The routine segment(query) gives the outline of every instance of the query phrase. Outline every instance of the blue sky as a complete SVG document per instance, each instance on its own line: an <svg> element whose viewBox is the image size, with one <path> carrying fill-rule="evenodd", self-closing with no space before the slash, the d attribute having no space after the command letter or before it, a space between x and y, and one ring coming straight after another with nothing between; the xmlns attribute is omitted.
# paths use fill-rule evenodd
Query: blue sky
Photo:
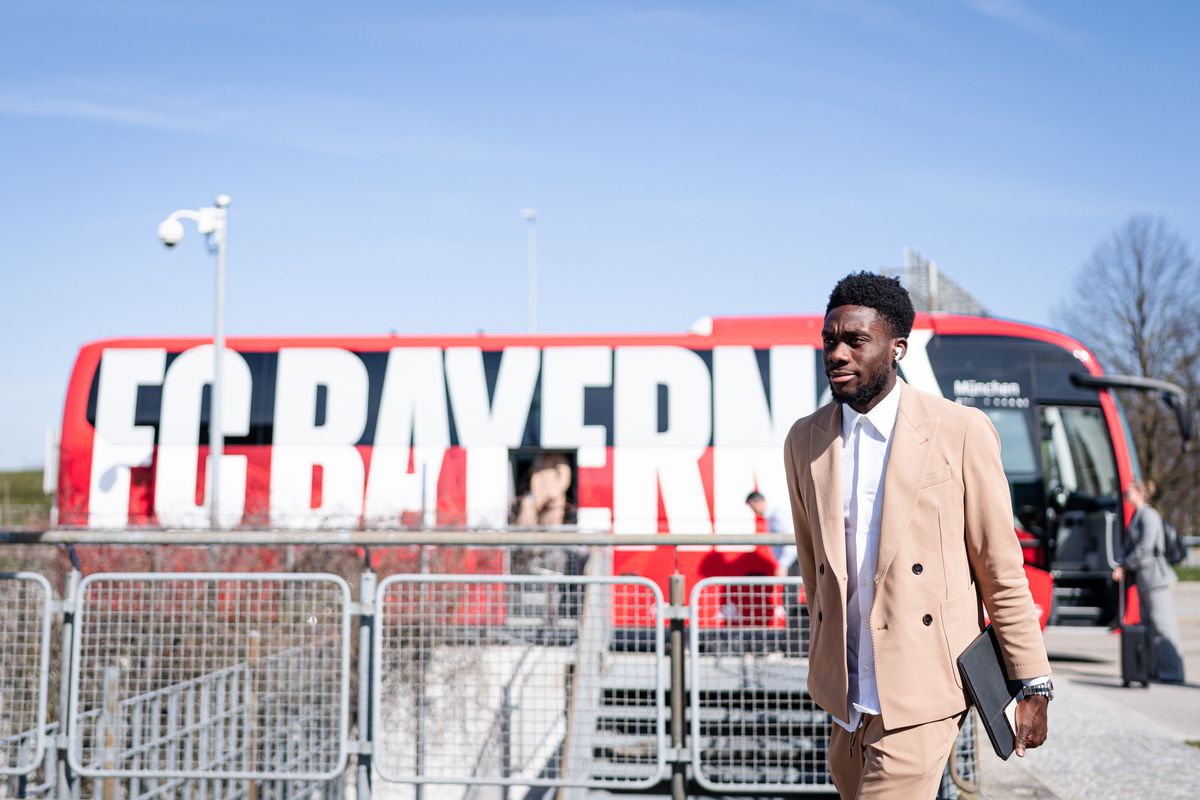
<svg viewBox="0 0 1200 800"><path fill-rule="evenodd" d="M57 423L74 354L84 341L116 335L209 335L212 322L211 263L194 232L172 253L154 237L158 220L176 208L206 205L221 191L231 194L227 327L234 334L522 331L525 324L525 205L540 210L541 329L560 332L684 330L701 315L818 312L834 279L852 269L897 266L905 245L915 246L999 315L1051 325L1074 275L1096 244L1132 213L1162 214L1193 246L1200 241L1200 98L1197 7L1191 3L1022 2L1018 0L568 3L9 2L0 11L0 213L3 217L0 468L40 465L45 427Z"/></svg>

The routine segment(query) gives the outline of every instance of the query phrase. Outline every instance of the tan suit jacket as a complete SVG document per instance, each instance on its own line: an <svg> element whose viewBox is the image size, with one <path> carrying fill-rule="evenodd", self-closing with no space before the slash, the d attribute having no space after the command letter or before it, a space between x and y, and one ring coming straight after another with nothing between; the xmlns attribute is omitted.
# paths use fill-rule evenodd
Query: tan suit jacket
<svg viewBox="0 0 1200 800"><path fill-rule="evenodd" d="M883 506L873 606L869 617L881 714L888 730L958 715L967 707L955 659L982 629L981 597L985 603L1002 647L1010 679L1031 678L1051 673L1037 616L1024 572L1022 553L1015 535L1009 490L1001 464L998 434L983 412L919 392L902 383L899 409L884 479ZM798 556L811 622L809 692L815 703L841 720L849 720L846 648L847 565L841 477L841 406L832 403L793 424L785 443L785 463L794 518Z"/></svg>

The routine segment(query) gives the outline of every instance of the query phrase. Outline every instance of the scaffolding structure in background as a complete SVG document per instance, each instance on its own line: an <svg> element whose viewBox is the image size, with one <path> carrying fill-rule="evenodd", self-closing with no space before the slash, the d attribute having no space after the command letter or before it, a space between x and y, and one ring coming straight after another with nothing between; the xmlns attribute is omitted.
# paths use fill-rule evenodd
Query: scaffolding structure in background
<svg viewBox="0 0 1200 800"><path fill-rule="evenodd" d="M940 270L934 261L924 258L918 250L907 246L904 251L904 266L899 268L883 268L882 274L892 277L899 277L901 282L908 291L917 312L929 312L951 313L978 316L992 316L987 308L974 296Z"/></svg>

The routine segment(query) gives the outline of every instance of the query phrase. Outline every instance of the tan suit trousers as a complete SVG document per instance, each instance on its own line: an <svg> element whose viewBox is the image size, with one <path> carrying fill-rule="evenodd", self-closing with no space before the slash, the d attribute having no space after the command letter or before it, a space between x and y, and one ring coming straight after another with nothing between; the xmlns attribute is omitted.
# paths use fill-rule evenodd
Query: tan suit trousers
<svg viewBox="0 0 1200 800"><path fill-rule="evenodd" d="M853 734L833 722L827 762L841 800L931 800L936 797L943 771L954 745L964 714L895 730L884 730L881 716L865 714L858 730Z"/></svg>

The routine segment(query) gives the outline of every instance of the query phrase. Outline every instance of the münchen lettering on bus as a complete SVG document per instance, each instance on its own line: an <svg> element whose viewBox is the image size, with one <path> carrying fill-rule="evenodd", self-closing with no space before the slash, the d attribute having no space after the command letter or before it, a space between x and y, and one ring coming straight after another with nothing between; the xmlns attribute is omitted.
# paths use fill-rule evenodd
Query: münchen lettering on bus
<svg viewBox="0 0 1200 800"><path fill-rule="evenodd" d="M256 353L225 350L222 422L227 443L221 466L222 523L232 528L248 522L293 528L423 525L497 526L507 523L512 499L512 453L518 449L569 452L574 460L579 526L621 532L754 532L756 520L743 499L755 487L774 499L787 496L779 449L791 423L817 408L819 353L807 345L717 346L703 351L667 345L506 347L488 352L476 347L398 347L364 354L337 347L295 346ZM94 417L86 523L94 528L140 524L199 529L209 524L206 493L208 388L213 366L212 347L204 344L175 353L159 347L116 347L104 349L88 410Z"/></svg>
<svg viewBox="0 0 1200 800"><path fill-rule="evenodd" d="M953 383L954 394L959 397L978 397L982 396L999 397L1017 397L1022 394L1020 384L1016 382L1009 382L993 380L984 381L955 379Z"/></svg>
<svg viewBox="0 0 1200 800"><path fill-rule="evenodd" d="M1021 384L1017 382L992 380L985 381L956 379L953 383L955 401L963 405L987 408L1009 408L1024 409L1030 407L1030 399L1022 394Z"/></svg>

